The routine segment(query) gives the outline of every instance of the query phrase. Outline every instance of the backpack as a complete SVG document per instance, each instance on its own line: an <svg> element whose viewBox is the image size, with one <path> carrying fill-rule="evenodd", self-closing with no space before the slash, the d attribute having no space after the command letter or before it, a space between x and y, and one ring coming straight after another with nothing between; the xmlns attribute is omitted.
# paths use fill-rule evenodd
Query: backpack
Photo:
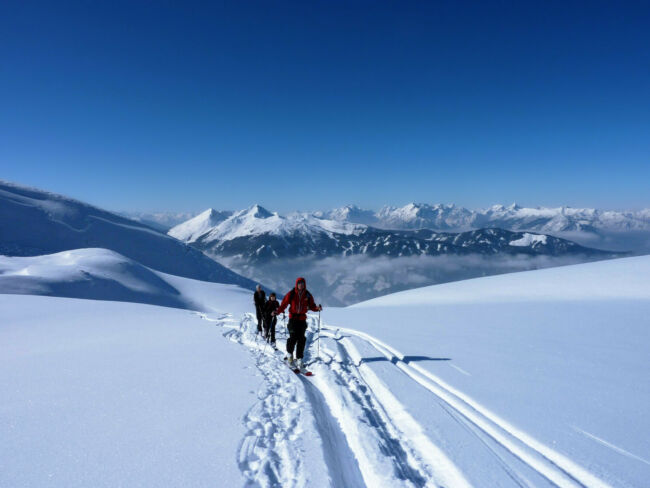
<svg viewBox="0 0 650 488"><path fill-rule="evenodd" d="M289 303L292 303L295 296L295 288L291 288L293 289L289 292ZM308 290L305 289L306 294L308 301L309 299L310 298L314 299L313 298L311 294Z"/></svg>

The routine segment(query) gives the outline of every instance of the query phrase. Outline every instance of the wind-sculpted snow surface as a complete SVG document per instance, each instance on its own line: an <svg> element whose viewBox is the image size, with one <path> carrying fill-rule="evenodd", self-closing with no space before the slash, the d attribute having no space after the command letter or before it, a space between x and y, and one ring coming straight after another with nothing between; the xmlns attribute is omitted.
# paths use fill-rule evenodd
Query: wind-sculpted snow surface
<svg viewBox="0 0 650 488"><path fill-rule="evenodd" d="M133 302L204 311L212 311L217 306L232 306L232 304L224 304L221 297L226 293L232 300L233 296L250 299L250 293L236 286L217 283L203 282L166 274L148 268L115 252L104 249L78 249L49 255L28 257L12 257L0 256L0 293L41 295L76 298Z"/></svg>
<svg viewBox="0 0 650 488"><path fill-rule="evenodd" d="M253 289L255 283L225 268L194 249L164 234L142 224L69 198L0 181L0 254L12 256L33 256L75 249L96 247L110 249L136 261L145 266L162 272L195 279L223 283L230 283Z"/></svg>

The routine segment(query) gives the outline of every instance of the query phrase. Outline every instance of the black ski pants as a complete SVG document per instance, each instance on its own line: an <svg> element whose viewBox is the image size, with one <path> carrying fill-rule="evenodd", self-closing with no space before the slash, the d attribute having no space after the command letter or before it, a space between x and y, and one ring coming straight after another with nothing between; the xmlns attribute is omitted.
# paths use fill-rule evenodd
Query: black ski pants
<svg viewBox="0 0 650 488"><path fill-rule="evenodd" d="M277 317L273 316L264 316L264 336L267 340L269 342L274 344L276 341L275 336L275 332L277 320Z"/></svg>
<svg viewBox="0 0 650 488"><path fill-rule="evenodd" d="M286 347L289 354L293 353L295 346L296 348L296 359L302 359L303 357L306 340L305 333L307 329L307 324L306 320L301 320L290 318L288 324L289 336Z"/></svg>

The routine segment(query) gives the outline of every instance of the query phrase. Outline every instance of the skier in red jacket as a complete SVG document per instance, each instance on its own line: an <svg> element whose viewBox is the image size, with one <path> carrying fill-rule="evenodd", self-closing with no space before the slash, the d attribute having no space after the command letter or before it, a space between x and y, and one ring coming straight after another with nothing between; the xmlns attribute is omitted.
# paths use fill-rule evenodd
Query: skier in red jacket
<svg viewBox="0 0 650 488"><path fill-rule="evenodd" d="M289 304L289 323L288 321L289 336L286 347L288 355L288 360L291 367L295 366L302 370L303 366L302 362L306 339L305 334L307 327L306 317L308 311L321 311L323 306L315 304L313 297L310 292L306 289L306 282L304 278L300 277L296 280L295 288L288 292L283 298L282 302L274 315L282 314ZM296 360L294 364L293 348L296 347Z"/></svg>

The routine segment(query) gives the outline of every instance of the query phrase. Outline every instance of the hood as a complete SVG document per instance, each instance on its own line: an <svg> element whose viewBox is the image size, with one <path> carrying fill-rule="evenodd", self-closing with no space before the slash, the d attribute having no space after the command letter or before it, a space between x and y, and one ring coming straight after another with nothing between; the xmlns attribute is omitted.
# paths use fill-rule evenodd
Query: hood
<svg viewBox="0 0 650 488"><path fill-rule="evenodd" d="M296 292L298 289L297 287L298 283L302 281L305 285L305 290L306 288L306 280L302 277L298 277L296 280L295 284L295 288Z"/></svg>

